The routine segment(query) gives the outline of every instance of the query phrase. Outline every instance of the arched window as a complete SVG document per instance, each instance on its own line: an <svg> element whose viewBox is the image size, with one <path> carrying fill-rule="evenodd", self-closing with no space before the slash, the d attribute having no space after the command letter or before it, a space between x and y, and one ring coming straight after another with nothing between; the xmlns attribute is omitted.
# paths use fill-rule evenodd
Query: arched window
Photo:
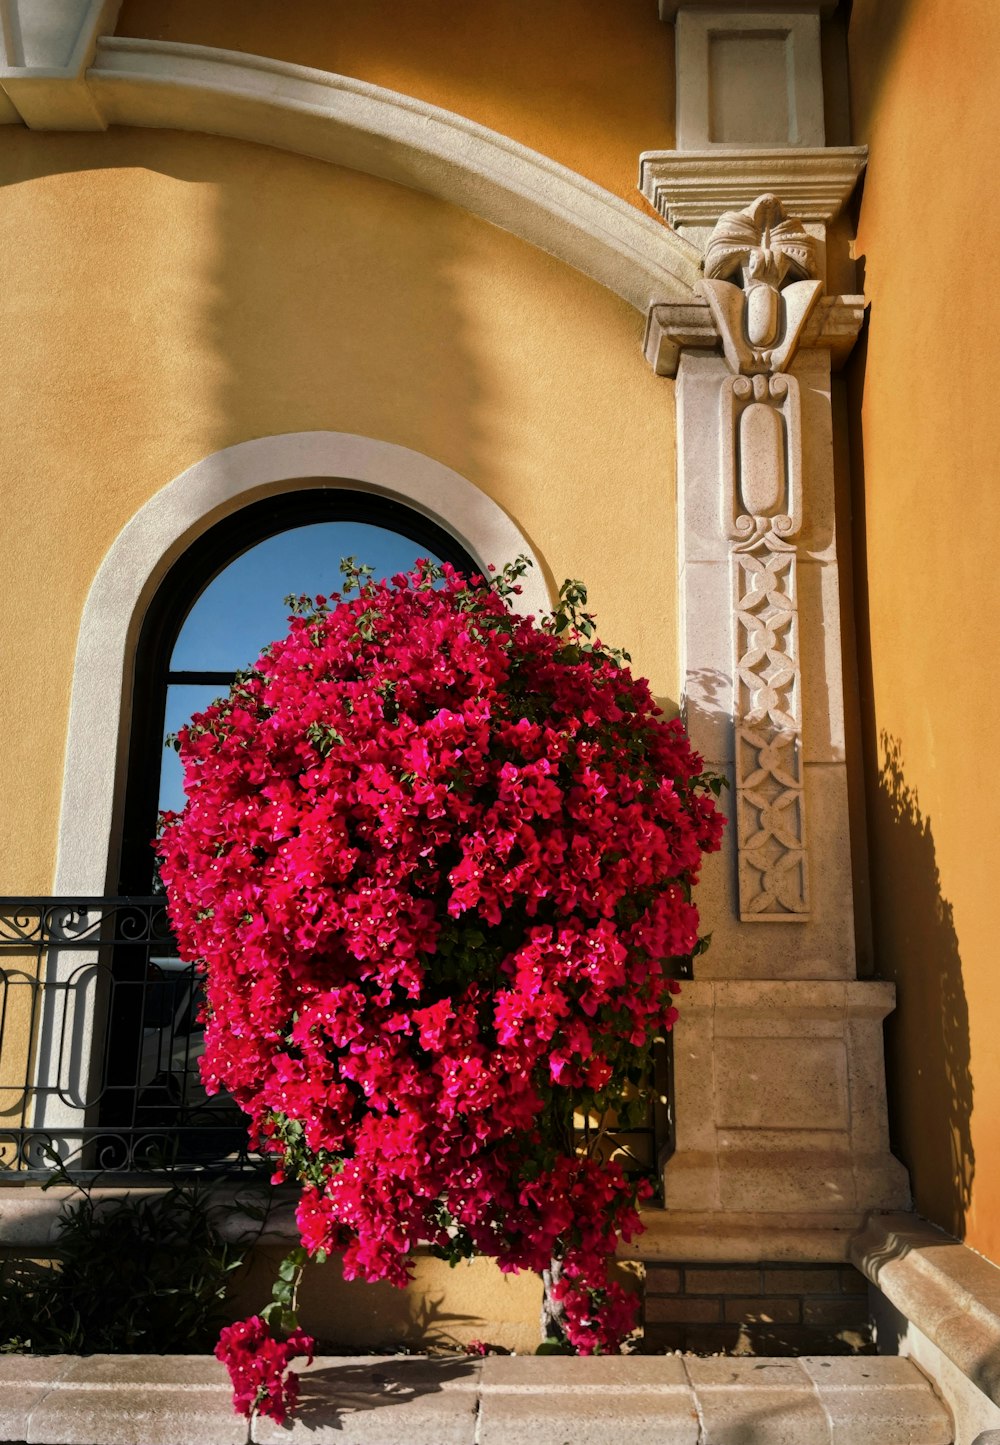
<svg viewBox="0 0 1000 1445"><path fill-rule="evenodd" d="M456 540L426 517L392 500L366 493L330 488L277 496L248 506L208 531L174 565L148 609L136 651L133 714L119 877L120 895L147 894L153 885L153 840L158 810L183 807L182 775L177 753L164 747L164 738L229 688L236 672L254 662L264 645L285 633L287 625L286 595L329 593L341 588L340 559L351 555L373 567L378 578L409 570L419 556L448 562L469 573L480 569Z"/></svg>
<svg viewBox="0 0 1000 1445"><path fill-rule="evenodd" d="M331 487L278 496L254 503L209 530L174 564L147 610L135 655L134 699L118 895L138 899L156 889L153 842L158 810L182 808L184 799L179 758L163 739L230 687L235 674L255 662L264 646L287 631L286 596L328 594L341 588L340 558L353 556L372 567L379 578L410 570L420 556L448 562L471 574L480 569L467 552L445 530L402 504L371 494ZM245 1158L246 1134L243 1118L228 1099L206 1097L197 1069L204 1036L199 1016L201 982L194 969L178 959L168 935L155 947L145 933L138 942L121 939L114 946L98 1132L94 1151L103 1168L144 1169L161 1154L180 1166L228 1168Z"/></svg>

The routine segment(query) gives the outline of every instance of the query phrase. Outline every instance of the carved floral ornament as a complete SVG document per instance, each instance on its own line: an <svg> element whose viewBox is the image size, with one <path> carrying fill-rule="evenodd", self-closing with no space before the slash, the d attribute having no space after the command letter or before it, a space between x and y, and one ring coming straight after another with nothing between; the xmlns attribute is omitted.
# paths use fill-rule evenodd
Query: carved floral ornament
<svg viewBox="0 0 1000 1445"><path fill-rule="evenodd" d="M778 197L765 193L743 210L724 213L712 232L704 258L705 280L700 284L723 342L725 358L734 373L753 376L786 371L793 359L804 326L821 293L815 240L807 233L801 221L787 216ZM727 278L740 274L740 286Z"/></svg>

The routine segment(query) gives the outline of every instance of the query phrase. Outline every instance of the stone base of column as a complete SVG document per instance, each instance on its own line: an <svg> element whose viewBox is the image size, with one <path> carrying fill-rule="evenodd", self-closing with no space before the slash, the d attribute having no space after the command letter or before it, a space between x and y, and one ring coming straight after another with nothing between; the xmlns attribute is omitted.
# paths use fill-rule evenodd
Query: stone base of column
<svg viewBox="0 0 1000 1445"><path fill-rule="evenodd" d="M803 1246L816 1235L829 1236L832 1253L797 1257L847 1257L840 1248L872 1210L908 1209L911 1200L906 1170L889 1152L881 1022L895 1004L892 984L873 981L714 981L686 983L674 1039L677 1146L664 1171L664 1209L656 1233L710 1241L716 1258L792 1258L780 1250L782 1235L799 1236ZM738 1252L743 1238L758 1240L750 1254ZM680 1240L666 1246L677 1258ZM700 1256L685 1244L683 1257Z"/></svg>

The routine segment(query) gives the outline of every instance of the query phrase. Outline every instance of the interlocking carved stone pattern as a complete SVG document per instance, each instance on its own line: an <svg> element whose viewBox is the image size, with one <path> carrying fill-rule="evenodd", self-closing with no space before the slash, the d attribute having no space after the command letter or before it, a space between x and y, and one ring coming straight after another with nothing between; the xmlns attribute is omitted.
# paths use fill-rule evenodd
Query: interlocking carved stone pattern
<svg viewBox="0 0 1000 1445"><path fill-rule="evenodd" d="M796 560L794 548L769 528L759 539L733 547L735 671L735 783L740 914L743 921L796 921L808 913L808 881L805 842L805 809L801 755L801 692L796 595Z"/></svg>

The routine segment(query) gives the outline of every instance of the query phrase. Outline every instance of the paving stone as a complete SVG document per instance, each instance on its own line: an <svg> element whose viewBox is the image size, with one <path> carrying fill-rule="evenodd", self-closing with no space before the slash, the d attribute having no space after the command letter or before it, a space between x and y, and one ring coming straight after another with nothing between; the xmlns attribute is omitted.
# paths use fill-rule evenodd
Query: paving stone
<svg viewBox="0 0 1000 1445"><path fill-rule="evenodd" d="M653 1439L660 1445L696 1445L698 1438L697 1413L682 1361L671 1357L613 1356L588 1358L550 1357L489 1358L484 1360L479 1445L596 1445L607 1445L608 1441Z"/></svg>
<svg viewBox="0 0 1000 1445"><path fill-rule="evenodd" d="M894 1356L876 1356L862 1358L843 1358L820 1356L803 1356L797 1362L806 1375L820 1388L836 1387L866 1390L894 1385L909 1385L916 1381L926 1381L910 1360Z"/></svg>
<svg viewBox="0 0 1000 1445"><path fill-rule="evenodd" d="M830 1445L830 1428L811 1379L795 1360L731 1359L688 1359L684 1362L695 1391L703 1430L699 1445Z"/></svg>
<svg viewBox="0 0 1000 1445"><path fill-rule="evenodd" d="M25 1439L28 1445L178 1445L245 1445L247 1424L233 1410L228 1378L224 1368L209 1356L94 1356L78 1358L33 1409Z"/></svg>
<svg viewBox="0 0 1000 1445"><path fill-rule="evenodd" d="M728 1387L744 1385L754 1388L771 1388L784 1392L798 1390L810 1394L815 1390L812 1380L796 1359L739 1358L688 1358L683 1362L692 1386L699 1392L707 1387Z"/></svg>
<svg viewBox="0 0 1000 1445"><path fill-rule="evenodd" d="M863 1360L804 1359L800 1362L806 1374L814 1380L822 1406L830 1422L831 1445L854 1445L857 1440L871 1440L880 1445L950 1445L955 1436L950 1415L933 1391L929 1383L910 1360L892 1357L874 1357Z"/></svg>
<svg viewBox="0 0 1000 1445"><path fill-rule="evenodd" d="M828 1418L817 1397L803 1392L740 1386L731 1388L714 1387L697 1391L697 1402L703 1429L698 1445L830 1445L831 1438Z"/></svg>
<svg viewBox="0 0 1000 1445"><path fill-rule="evenodd" d="M474 1440L481 1365L479 1361L360 1357L356 1358L321 1358L301 1371L299 1408L291 1426L278 1426L268 1418L254 1421L253 1440L261 1445L283 1445L289 1441L312 1445L471 1445Z"/></svg>
<svg viewBox="0 0 1000 1445"><path fill-rule="evenodd" d="M31 1415L45 1396L74 1362L73 1357L67 1356L38 1357L18 1355L0 1355L0 1441L22 1441L26 1439Z"/></svg>
<svg viewBox="0 0 1000 1445"><path fill-rule="evenodd" d="M586 1358L563 1356L540 1356L488 1357L483 1360L481 1384L484 1394L497 1390L573 1390L688 1389L688 1380L683 1361L674 1357L608 1355Z"/></svg>
<svg viewBox="0 0 1000 1445"><path fill-rule="evenodd" d="M699 1445L699 1417L689 1390L674 1390L637 1390L619 1394L602 1391L495 1391L483 1397L478 1440L480 1445L607 1445L648 1440L659 1445Z"/></svg>

